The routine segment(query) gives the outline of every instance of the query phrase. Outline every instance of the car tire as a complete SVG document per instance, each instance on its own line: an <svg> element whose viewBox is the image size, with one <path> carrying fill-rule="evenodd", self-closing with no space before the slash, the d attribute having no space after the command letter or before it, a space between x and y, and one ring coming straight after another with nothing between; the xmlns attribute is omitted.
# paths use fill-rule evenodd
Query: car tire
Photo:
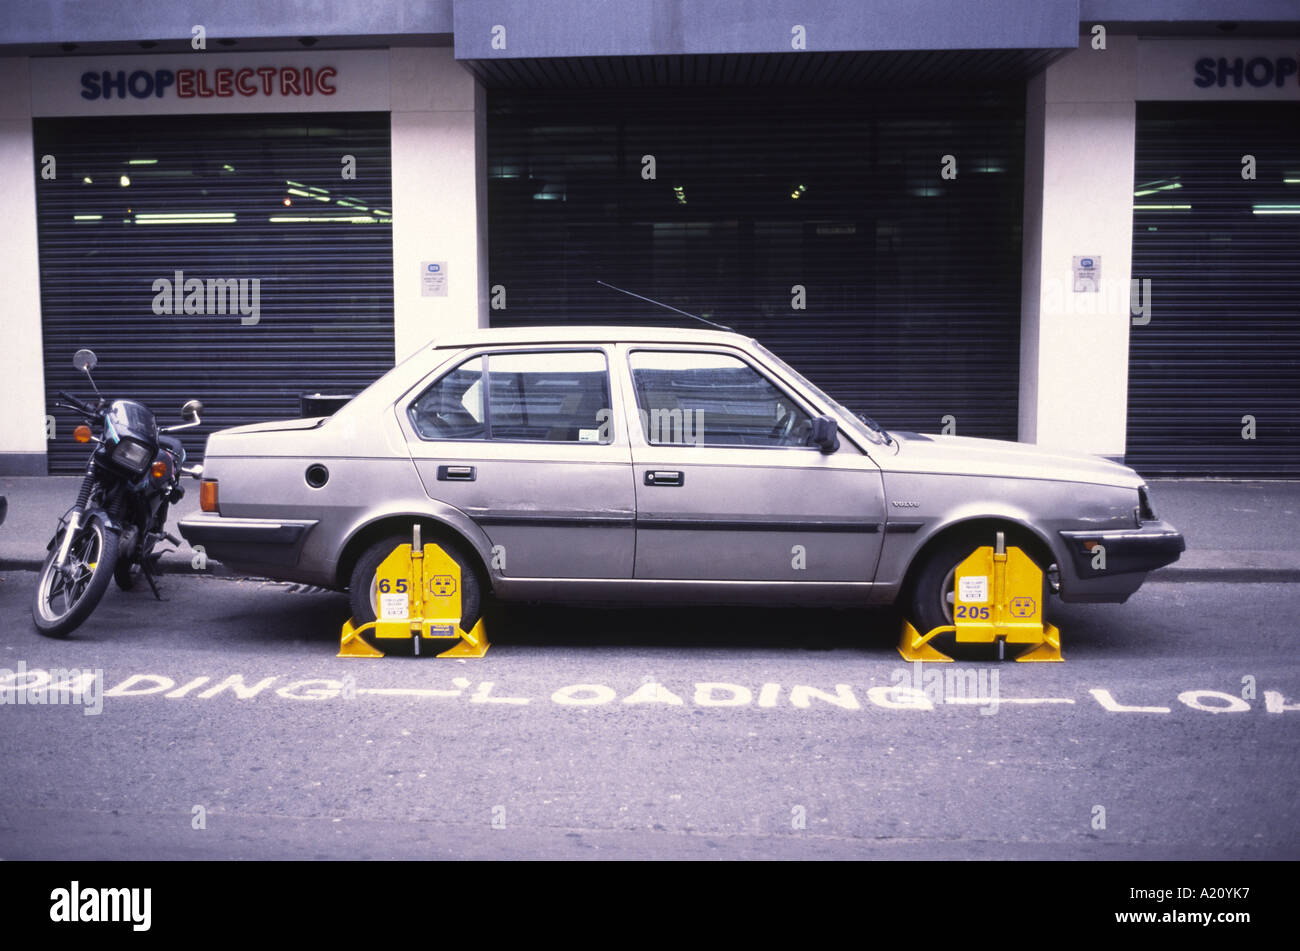
<svg viewBox="0 0 1300 951"><path fill-rule="evenodd" d="M355 565L350 578L349 595L354 624L359 627L376 619L377 611L375 580L378 567L398 546L411 543L410 534L393 534L368 547ZM461 573L462 609L461 628L467 632L482 616L482 587L475 564L459 545L438 539L435 542L457 563ZM412 640L376 639L370 630L361 635L367 643L387 654L412 654ZM422 642L422 652L438 653L458 643L448 638Z"/></svg>
<svg viewBox="0 0 1300 951"><path fill-rule="evenodd" d="M991 544L994 540L992 531L962 533L944 541L927 556L914 577L906 603L907 617L919 633L924 634L937 627L952 625L952 599L955 593L955 570L978 547ZM1006 531L1006 545L1019 547L1031 556L1044 575L1043 605L1047 603L1047 568L1035 554L1035 546L1020 532ZM947 645L953 643L953 634L936 637Z"/></svg>

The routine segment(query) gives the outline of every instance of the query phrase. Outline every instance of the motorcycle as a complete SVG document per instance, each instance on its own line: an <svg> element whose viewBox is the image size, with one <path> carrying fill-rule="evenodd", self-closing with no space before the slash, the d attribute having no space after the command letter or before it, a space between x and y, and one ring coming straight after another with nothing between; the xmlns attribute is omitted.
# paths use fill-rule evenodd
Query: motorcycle
<svg viewBox="0 0 1300 951"><path fill-rule="evenodd" d="M98 399L92 404L60 391L55 405L79 413L87 420L73 431L76 441L94 444L74 506L60 519L39 576L32 613L37 631L49 637L64 637L79 626L95 609L113 577L122 590L131 590L142 575L158 600L162 600L156 580L158 561L165 552L154 550L164 540L179 547L182 541L165 530L168 508L184 497L181 474L201 479L203 466L184 467L185 452L180 440L167 434L201 425L202 402L190 399L182 408L183 424L159 429L152 411L137 401L107 399L101 394L90 373L98 361L94 352L83 348L75 353L72 364L86 375Z"/></svg>

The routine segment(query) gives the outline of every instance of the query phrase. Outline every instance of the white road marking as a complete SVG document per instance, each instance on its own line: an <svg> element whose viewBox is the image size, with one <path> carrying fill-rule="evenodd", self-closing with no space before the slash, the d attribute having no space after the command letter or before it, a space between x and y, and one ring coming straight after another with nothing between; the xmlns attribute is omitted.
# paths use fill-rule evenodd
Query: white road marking
<svg viewBox="0 0 1300 951"><path fill-rule="evenodd" d="M684 700L679 696L662 685L655 682L649 682L641 685L636 691L624 698L622 702L627 705L632 705L654 703L664 703L676 706L684 705Z"/></svg>
<svg viewBox="0 0 1300 951"><path fill-rule="evenodd" d="M1178 700L1193 709L1213 713L1238 712L1249 712L1251 708L1250 704L1240 697L1214 690L1189 690L1178 694ZM1204 702L1208 697L1218 701L1223 701L1224 705Z"/></svg>
<svg viewBox="0 0 1300 951"><path fill-rule="evenodd" d="M175 699L180 698L208 682L211 678L207 676L202 676L194 679L182 686L165 694L166 698Z"/></svg>
<svg viewBox="0 0 1300 951"><path fill-rule="evenodd" d="M459 689L449 690L426 688L358 688L355 693L382 696L446 697L454 698L460 696L463 691Z"/></svg>
<svg viewBox="0 0 1300 951"><path fill-rule="evenodd" d="M551 697L552 701L558 704L574 706L587 706L600 705L614 700L616 696L615 691L606 686L598 684L579 684L561 688L553 693Z"/></svg>
<svg viewBox="0 0 1300 951"><path fill-rule="evenodd" d="M1284 696L1281 692L1269 690L1264 691L1265 704L1267 712L1277 714L1287 711L1300 711L1300 703L1286 704Z"/></svg>
<svg viewBox="0 0 1300 951"><path fill-rule="evenodd" d="M850 710L856 710L861 709L861 705L854 694L850 685L846 684L837 684L835 693L830 693L811 686L801 685L796 685L791 688L791 703L796 707L807 708L811 706L811 699L815 698L835 706Z"/></svg>
<svg viewBox="0 0 1300 951"><path fill-rule="evenodd" d="M1069 698L1059 698L1055 697L1043 698L1010 698L1006 697L992 698L978 698L952 697L945 699L945 703L973 705L984 704L1020 704L1025 705L1048 704L1075 704L1076 700Z"/></svg>
<svg viewBox="0 0 1300 951"><path fill-rule="evenodd" d="M897 685L895 686L878 686L867 689L868 700L877 706L894 710L934 710L934 705L921 689Z"/></svg>
<svg viewBox="0 0 1300 951"><path fill-rule="evenodd" d="M1171 712L1170 707L1147 706L1128 706L1120 704L1116 701L1108 690L1097 688L1093 688L1088 691L1108 712L1137 713L1146 713L1167 714Z"/></svg>
<svg viewBox="0 0 1300 951"><path fill-rule="evenodd" d="M715 682L702 682L695 685L694 701L697 706L718 707L747 706L752 702L752 692L745 686L727 683ZM720 691L725 692L727 696L719 697L714 695Z"/></svg>
<svg viewBox="0 0 1300 951"><path fill-rule="evenodd" d="M808 709L828 707L854 712L869 706L886 711L933 710L940 704L981 707L981 713L995 712L1001 704L1025 706L1074 705L1080 701L1067 697L1005 697L998 695L946 695L900 683L865 688L865 703L858 698L854 685L839 683L830 689L804 684L762 683L756 691L748 685L726 682L694 682L689 693L652 681L628 688L595 683L570 684L557 689L548 697L555 705L575 707L603 706L621 700L621 706ZM452 687L357 687L350 676L347 681L323 678L289 681L278 674L250 682L241 674L230 674L214 684L211 676L191 677L178 687L176 679L155 673L130 674L102 694L105 699L162 695L169 699L197 699L232 698L246 702L265 694L291 700L329 700L359 696L453 699L462 697L474 704L527 705L539 697L515 696L507 687L498 696L496 681L474 682L465 677L451 678ZM1184 708L1204 713L1249 713L1259 706L1236 694L1210 689L1188 689L1175 695ZM0 706L19 702L14 695L50 681L51 672L35 668L22 671L22 685L15 683L19 677L11 673L0 673ZM1171 706L1122 704L1109 689L1093 687L1087 691L1105 712L1125 714L1170 714ZM1290 702L1282 691L1264 690L1263 709L1266 713L1300 712L1300 702ZM783 691L788 691L788 704L781 703Z"/></svg>
<svg viewBox="0 0 1300 951"><path fill-rule="evenodd" d="M478 689L470 698L471 703L492 703L512 705L523 705L531 702L530 698L516 697L495 697L489 696L496 682L486 681L481 683Z"/></svg>

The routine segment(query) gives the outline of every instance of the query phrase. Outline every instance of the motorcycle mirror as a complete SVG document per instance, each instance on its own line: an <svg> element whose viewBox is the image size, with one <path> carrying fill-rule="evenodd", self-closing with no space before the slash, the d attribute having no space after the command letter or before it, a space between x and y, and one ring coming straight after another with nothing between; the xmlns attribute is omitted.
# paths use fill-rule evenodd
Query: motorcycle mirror
<svg viewBox="0 0 1300 951"><path fill-rule="evenodd" d="M196 399L191 399L184 404L181 410L182 417L187 420L192 420L197 422L204 407L201 401Z"/></svg>
<svg viewBox="0 0 1300 951"><path fill-rule="evenodd" d="M73 366L78 370L87 373L97 365L97 355L91 350L83 348L76 351L73 358Z"/></svg>

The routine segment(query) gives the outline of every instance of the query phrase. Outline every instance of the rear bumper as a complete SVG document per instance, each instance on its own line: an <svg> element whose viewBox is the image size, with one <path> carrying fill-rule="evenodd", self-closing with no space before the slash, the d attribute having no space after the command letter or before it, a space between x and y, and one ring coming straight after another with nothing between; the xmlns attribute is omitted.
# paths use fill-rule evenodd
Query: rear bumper
<svg viewBox="0 0 1300 951"><path fill-rule="evenodd" d="M1059 533L1072 558L1074 570L1081 580L1103 576L1138 573L1145 574L1176 561L1186 547L1183 535L1170 524L1161 521L1144 523L1140 528L1120 530L1076 531L1063 531Z"/></svg>
<svg viewBox="0 0 1300 951"><path fill-rule="evenodd" d="M180 532L193 547L202 546L207 556L235 568L290 567L297 564L303 543L308 534L318 523L314 520L231 518L211 515L182 520L179 524Z"/></svg>

